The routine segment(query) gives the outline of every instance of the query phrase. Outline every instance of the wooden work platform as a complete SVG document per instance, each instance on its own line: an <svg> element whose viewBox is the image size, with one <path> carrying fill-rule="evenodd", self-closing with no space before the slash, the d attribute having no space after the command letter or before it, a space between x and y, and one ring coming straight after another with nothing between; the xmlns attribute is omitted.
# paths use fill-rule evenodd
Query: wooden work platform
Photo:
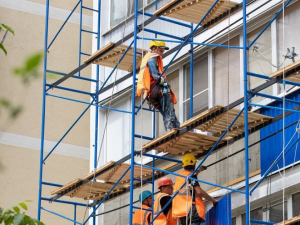
<svg viewBox="0 0 300 225"><path fill-rule="evenodd" d="M185 0L176 5L179 0L172 0L166 4L159 9L154 12L154 15L157 15L166 9L174 5L174 7L163 14L165 16L181 20L198 24L199 22L213 5L215 2L215 0ZM225 0L220 0L211 11L201 25L202 26L213 20L236 6L239 4L233 1Z"/></svg>
<svg viewBox="0 0 300 225"><path fill-rule="evenodd" d="M128 46L124 45L120 45L115 47L115 43L111 42L110 42L84 61L86 63L91 61L95 64L113 68L115 67L119 60L125 52L127 50ZM126 54L118 66L118 69L124 70L130 72L134 71L133 70L133 57L134 53L133 51L133 47L130 47ZM136 67L139 68L142 59L142 55L137 53L136 58ZM136 49L140 53L146 54L148 50ZM98 57L101 55L100 59Z"/></svg>
<svg viewBox="0 0 300 225"><path fill-rule="evenodd" d="M275 224L278 225L284 225L282 224L288 225L293 224L300 221L300 215L298 216L297 216L293 218L289 219L285 221L284 220L284 224L283 222Z"/></svg>
<svg viewBox="0 0 300 225"><path fill-rule="evenodd" d="M160 151L167 152L172 154L181 155L188 153L198 154L210 149L218 140L219 138L226 130L240 112L238 109L231 109L227 111L221 106L216 106L200 114L181 124L181 129L186 128L187 132L180 134L180 130L174 129L164 135L157 138L149 142L143 146L144 150L154 149ZM244 134L244 111L235 122L223 139L218 143L221 144L232 138ZM249 129L257 127L271 120L271 117L252 112L248 112L248 125ZM206 134L200 133L202 132L209 132Z"/></svg>
<svg viewBox="0 0 300 225"><path fill-rule="evenodd" d="M203 152L208 150L217 142L219 138L199 133L191 132L187 132L182 135L166 142L162 144L155 148L155 150L166 152L173 154L179 155L183 155L187 153L192 153L196 155ZM224 142L224 140L223 139L220 143L220 144Z"/></svg>
<svg viewBox="0 0 300 225"><path fill-rule="evenodd" d="M117 166L114 166L115 162L111 161L97 169L96 172L92 172L88 174L82 179L77 179L51 192L51 196L52 195L58 194L67 196L80 198L94 200L101 200L119 179L130 166L130 164L123 163ZM130 168L128 171L113 190L110 194L110 196L123 191L129 186L130 178ZM152 177L152 169L150 169L136 165L135 164L134 169L135 178L140 179L140 178L145 179ZM96 182L90 181L95 178L99 181ZM135 183L139 183L139 181L135 181Z"/></svg>
<svg viewBox="0 0 300 225"><path fill-rule="evenodd" d="M285 78L285 80L288 80L296 83L300 83L300 72L299 74L300 66L300 60L298 61L293 63L286 67L275 72L270 75L270 78L276 78L283 75L283 73L289 73L288 77Z"/></svg>

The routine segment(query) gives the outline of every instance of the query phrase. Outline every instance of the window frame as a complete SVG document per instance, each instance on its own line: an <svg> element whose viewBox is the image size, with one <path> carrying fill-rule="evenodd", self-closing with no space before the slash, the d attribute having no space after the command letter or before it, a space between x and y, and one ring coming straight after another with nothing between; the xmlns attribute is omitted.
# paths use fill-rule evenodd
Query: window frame
<svg viewBox="0 0 300 225"><path fill-rule="evenodd" d="M190 115L186 115L187 111L185 103L186 104L189 100L190 102L190 95L189 93L188 98L185 99L185 90L187 82L187 71L189 67L190 69L190 62L188 63L184 63L182 66L182 90L180 93L182 96L182 101L180 102L182 110L181 111L182 117L182 122L186 121L189 116ZM210 90L210 75L211 77L210 71L210 67L211 65L209 61L210 61L210 56L208 52L206 52L198 56L194 59L194 64L195 64L207 58L207 72L208 70L207 77L207 88L193 95L193 99L198 96L206 92L208 93L208 96L207 103L208 101L207 108L210 108L210 104L211 100L209 95L211 91ZM207 109L202 109L198 114L206 110ZM195 74L194 72L193 76Z"/></svg>

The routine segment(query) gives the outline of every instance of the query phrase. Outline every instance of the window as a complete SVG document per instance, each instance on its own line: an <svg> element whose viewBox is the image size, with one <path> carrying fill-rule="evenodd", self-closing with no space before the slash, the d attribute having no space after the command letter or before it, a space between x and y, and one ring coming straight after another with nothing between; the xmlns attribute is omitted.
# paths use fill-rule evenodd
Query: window
<svg viewBox="0 0 300 225"><path fill-rule="evenodd" d="M232 225L236 225L236 217L235 217L233 218L232 219Z"/></svg>
<svg viewBox="0 0 300 225"><path fill-rule="evenodd" d="M193 76L194 76L193 81L194 79L193 85L194 83L193 94L193 116L194 116L204 111L208 108L208 60L207 56L201 58L195 62L193 67L194 71ZM190 118L190 68L189 64L186 66L184 80L184 97L183 95L184 119L186 120Z"/></svg>
<svg viewBox="0 0 300 225"><path fill-rule="evenodd" d="M221 105L225 106L231 103L241 97L240 88L240 51L237 49L233 49L223 48L219 47L219 48L214 49L214 90L215 94L214 105ZM239 38L238 36L230 40L230 45L239 46ZM228 88L228 74L229 76L229 91ZM225 42L224 45L227 45L227 42ZM229 103L228 102L228 94L229 96ZM227 58L229 54L229 59Z"/></svg>
<svg viewBox="0 0 300 225"><path fill-rule="evenodd" d="M263 34L259 38L255 43L253 47L248 52L248 71L259 74L269 76L272 72L272 65L269 63L272 63L272 50L271 29L270 25ZM248 76L249 89L253 89L262 84L266 82L266 80L252 76ZM266 26L264 25L254 30L248 34L248 45L253 41L262 30ZM273 93L273 87L271 86L261 91L261 93L272 95ZM251 100L251 102L259 102L265 98L260 97L256 97ZM254 46L257 47L259 52L252 51ZM266 59L265 59L258 53L261 53Z"/></svg>
<svg viewBox="0 0 300 225"><path fill-rule="evenodd" d="M292 201L293 213L293 217L299 216L300 214L300 192L295 194L292 197Z"/></svg>
<svg viewBox="0 0 300 225"><path fill-rule="evenodd" d="M125 21L125 16L128 8L129 10L128 15L130 15L134 14L134 0L125 1L125 0L119 1L121 0L111 0L111 5L110 22L110 26L111 28L117 25L123 21L124 19ZM143 6L143 0L138 0L138 9L141 9ZM156 0L144 0L144 5L147 5ZM127 4L129 3L130 5L128 6Z"/></svg>
<svg viewBox="0 0 300 225"><path fill-rule="evenodd" d="M253 209L250 213L250 219L253 219L263 221L263 210L261 206L260 208L258 208L254 210ZM246 218L245 214L242 214L242 225L245 225L246 223ZM249 223L252 225L252 224L254 225L254 223Z"/></svg>
<svg viewBox="0 0 300 225"><path fill-rule="evenodd" d="M282 199L272 203L270 208L269 209L269 221L277 223L278 222L282 222L283 220L283 208ZM284 207L285 211L284 214L284 218L287 219L287 203L285 200Z"/></svg>
<svg viewBox="0 0 300 225"><path fill-rule="evenodd" d="M300 53L300 32L294 32L299 30L300 16L300 2L298 1L293 4L285 9L284 23L284 30L283 28L283 18L282 13L279 17L277 21L277 30L278 44L277 48L278 52L277 56L278 58L278 65L282 64L283 60L283 55L286 55L287 51L287 47L288 48L292 49L292 47L295 47L295 51L296 53ZM289 59L286 59L284 64L287 66L291 64L293 60ZM287 85L286 87L286 91L290 89L292 87L291 85ZM280 85L280 93L282 93L283 89L282 85ZM299 60L299 56L298 58L296 57L295 61Z"/></svg>

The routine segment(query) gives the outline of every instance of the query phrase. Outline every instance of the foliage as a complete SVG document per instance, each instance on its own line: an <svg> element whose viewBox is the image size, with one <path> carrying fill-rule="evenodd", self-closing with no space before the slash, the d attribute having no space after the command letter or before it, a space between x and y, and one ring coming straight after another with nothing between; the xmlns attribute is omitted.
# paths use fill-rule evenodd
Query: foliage
<svg viewBox="0 0 300 225"><path fill-rule="evenodd" d="M1 108L5 108L8 111L11 118L16 118L22 110L22 106L18 105L15 105L13 104L8 100L4 98L0 98L0 114L1 112Z"/></svg>
<svg viewBox="0 0 300 225"><path fill-rule="evenodd" d="M14 34L14 30L8 26L4 24L0 23L0 33L5 30L11 32L13 34ZM2 42L0 44L0 49L2 49L5 54L6 55L7 55L7 51L4 46Z"/></svg>
<svg viewBox="0 0 300 225"><path fill-rule="evenodd" d="M42 62L43 56L43 54L39 52L32 55L25 59L24 64L19 67L14 68L13 73L15 76L20 77L23 83L28 85L31 81L39 76L39 72L38 69ZM20 105L13 104L12 102L5 98L0 98L0 112L1 114L1 109L5 109L8 111L11 118L15 118L19 115L22 110L22 106Z"/></svg>
<svg viewBox="0 0 300 225"><path fill-rule="evenodd" d="M21 78L23 82L27 84L33 79L38 77L39 75L39 74L38 70L43 58L43 54L39 52L32 55L27 58L21 67L14 68L13 72L14 74L15 75Z"/></svg>
<svg viewBox="0 0 300 225"><path fill-rule="evenodd" d="M12 207L12 209L10 209L4 210L4 209L0 207L0 224L10 225L14 224L15 225L44 225L44 223L33 218L32 218L24 213L26 212L21 212L22 208L23 210L27 210L28 208L25 202L32 202L29 200L25 200L27 201L21 202L17 205Z"/></svg>

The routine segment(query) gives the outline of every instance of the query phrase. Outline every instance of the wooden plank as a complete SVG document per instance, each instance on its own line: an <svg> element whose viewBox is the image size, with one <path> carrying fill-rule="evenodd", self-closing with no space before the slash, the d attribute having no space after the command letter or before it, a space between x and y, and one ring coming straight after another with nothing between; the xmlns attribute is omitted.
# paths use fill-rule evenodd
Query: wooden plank
<svg viewBox="0 0 300 225"><path fill-rule="evenodd" d="M211 108L188 120L180 125L181 128L184 127L188 126L198 121L203 118L208 116L217 111L222 109L224 107L219 105L218 105L216 106L215 106Z"/></svg>
<svg viewBox="0 0 300 225"><path fill-rule="evenodd" d="M206 0L192 0L194 1L188 0L183 1L180 3L175 5L175 3L179 1L177 0L172 0L159 9L154 12L155 16L173 5L175 6L163 14L165 16L189 22L197 23L199 22L214 3L216 1ZM237 5L239 3L229 1L225 1L221 0L223 1L218 2L216 6L212 10L206 19L202 24L208 23L210 21L214 19L225 12L226 12L231 8Z"/></svg>
<svg viewBox="0 0 300 225"><path fill-rule="evenodd" d="M156 11L152 14L157 15L169 7L173 5L180 0L172 0L170 1L160 8L156 10Z"/></svg>
<svg viewBox="0 0 300 225"><path fill-rule="evenodd" d="M243 181L245 180L245 176L241 176L243 177L240 177L236 179L222 185L222 186L227 187L228 187ZM249 174L249 178L250 178L257 175L261 173L261 172L260 168L259 170L257 170ZM207 193L211 193L219 190L223 188L216 187L218 188L214 188L208 191L207 192Z"/></svg>
<svg viewBox="0 0 300 225"><path fill-rule="evenodd" d="M93 63L96 64L113 68L114 67L115 67L120 58L124 53L128 47L127 45L120 45L115 48L112 49L100 58L94 61ZM119 64L117 69L125 70L131 72L133 69L133 49L131 46L130 48L124 56L122 60ZM111 46L112 45L109 45L105 46L97 52L94 54L97 56L90 56L95 58L101 54ZM140 63L142 59L142 55L136 55L136 61L137 59L136 68L140 67ZM141 52L145 54L147 53L147 50L139 49L136 51Z"/></svg>
<svg viewBox="0 0 300 225"><path fill-rule="evenodd" d="M171 136L177 133L178 131L178 129L172 129L172 130L161 136L151 141L144 145L143 144L143 149L145 149L152 145L156 144L158 142Z"/></svg>
<svg viewBox="0 0 300 225"><path fill-rule="evenodd" d="M283 74L283 71L287 72L299 66L300 66L300 60L296 62L291 64L290 65L275 72L271 74L270 73L270 78L274 78Z"/></svg>
<svg viewBox="0 0 300 225"><path fill-rule="evenodd" d="M104 170L114 165L116 163L113 161L111 161L107 163L95 170L97 171L95 172L92 172L88 174L82 179L88 180L94 177L94 174L97 173L95 174L99 173Z"/></svg>
<svg viewBox="0 0 300 225"><path fill-rule="evenodd" d="M62 187L59 188L51 192L51 195L58 194L67 189L70 188L75 185L82 181L82 179L77 179L75 180L74 180L68 183Z"/></svg>
<svg viewBox="0 0 300 225"><path fill-rule="evenodd" d="M100 55L107 50L113 47L115 43L111 42L110 42L104 46L95 53L89 57L84 61L84 63L88 62L94 59L98 56Z"/></svg>
<svg viewBox="0 0 300 225"><path fill-rule="evenodd" d="M283 224L287 225L295 223L300 221L300 215L295 217L294 217L290 219L284 221L284 224L283 222L275 224L278 225L283 225Z"/></svg>

